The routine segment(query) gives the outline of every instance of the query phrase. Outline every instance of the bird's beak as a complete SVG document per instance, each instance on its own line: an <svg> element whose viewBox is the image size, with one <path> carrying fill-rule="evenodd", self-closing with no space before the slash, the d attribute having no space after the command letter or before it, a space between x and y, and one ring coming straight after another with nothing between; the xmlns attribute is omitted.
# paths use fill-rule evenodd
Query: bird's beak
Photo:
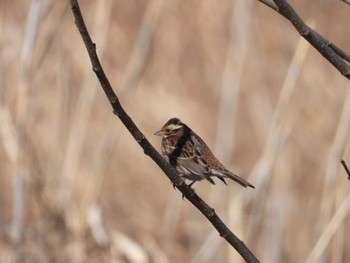
<svg viewBox="0 0 350 263"><path fill-rule="evenodd" d="M163 135L163 132L164 131L160 130L156 132L155 131L154 135L161 136Z"/></svg>

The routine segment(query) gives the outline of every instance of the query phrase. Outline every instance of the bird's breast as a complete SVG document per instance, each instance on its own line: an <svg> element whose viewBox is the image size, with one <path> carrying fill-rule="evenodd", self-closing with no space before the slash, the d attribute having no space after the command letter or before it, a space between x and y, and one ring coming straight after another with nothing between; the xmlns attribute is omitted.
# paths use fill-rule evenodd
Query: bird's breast
<svg viewBox="0 0 350 263"><path fill-rule="evenodd" d="M162 148L161 146L162 154L165 157L167 157L174 151L176 143L175 139L171 137L166 137L168 138L163 138L162 143Z"/></svg>

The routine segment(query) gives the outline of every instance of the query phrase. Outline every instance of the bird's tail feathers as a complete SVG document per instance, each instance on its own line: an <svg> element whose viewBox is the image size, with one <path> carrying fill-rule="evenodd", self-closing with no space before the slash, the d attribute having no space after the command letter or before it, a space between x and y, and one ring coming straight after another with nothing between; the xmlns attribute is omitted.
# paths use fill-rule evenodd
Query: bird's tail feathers
<svg viewBox="0 0 350 263"><path fill-rule="evenodd" d="M228 178L236 182L242 186L245 187L250 187L255 189L255 187L244 179L230 172L226 173L224 173L223 176L218 175L219 179L222 179L219 177L223 177Z"/></svg>

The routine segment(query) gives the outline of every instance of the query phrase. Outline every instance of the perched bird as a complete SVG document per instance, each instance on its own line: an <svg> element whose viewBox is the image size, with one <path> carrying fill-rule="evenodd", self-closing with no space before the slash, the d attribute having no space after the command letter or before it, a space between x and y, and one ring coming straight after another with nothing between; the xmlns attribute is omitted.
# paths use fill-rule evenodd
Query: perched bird
<svg viewBox="0 0 350 263"><path fill-rule="evenodd" d="M250 187L255 188L253 185L236 175L227 170L221 162L217 159L203 140L185 124L181 122L178 118L172 118L164 124L164 125L160 130L155 133L155 135L162 136L161 149L163 157L172 165L174 165L181 176L192 181L189 185L190 187L197 181L204 179L215 185L215 183L211 177L215 176L221 180L222 182L226 184L224 178L228 178L236 182L244 187Z"/></svg>

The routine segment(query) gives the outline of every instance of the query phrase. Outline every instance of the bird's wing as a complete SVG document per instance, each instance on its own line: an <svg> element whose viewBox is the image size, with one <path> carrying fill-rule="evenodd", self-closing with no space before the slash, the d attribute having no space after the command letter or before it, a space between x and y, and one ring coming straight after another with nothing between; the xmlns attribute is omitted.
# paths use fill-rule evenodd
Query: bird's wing
<svg viewBox="0 0 350 263"><path fill-rule="evenodd" d="M213 183L212 179L210 177L210 170L206 161L201 155L199 146L197 148L196 142L191 139L190 139L188 140L187 140L183 147L181 152L177 159L177 162L186 169L190 172L208 180Z"/></svg>

